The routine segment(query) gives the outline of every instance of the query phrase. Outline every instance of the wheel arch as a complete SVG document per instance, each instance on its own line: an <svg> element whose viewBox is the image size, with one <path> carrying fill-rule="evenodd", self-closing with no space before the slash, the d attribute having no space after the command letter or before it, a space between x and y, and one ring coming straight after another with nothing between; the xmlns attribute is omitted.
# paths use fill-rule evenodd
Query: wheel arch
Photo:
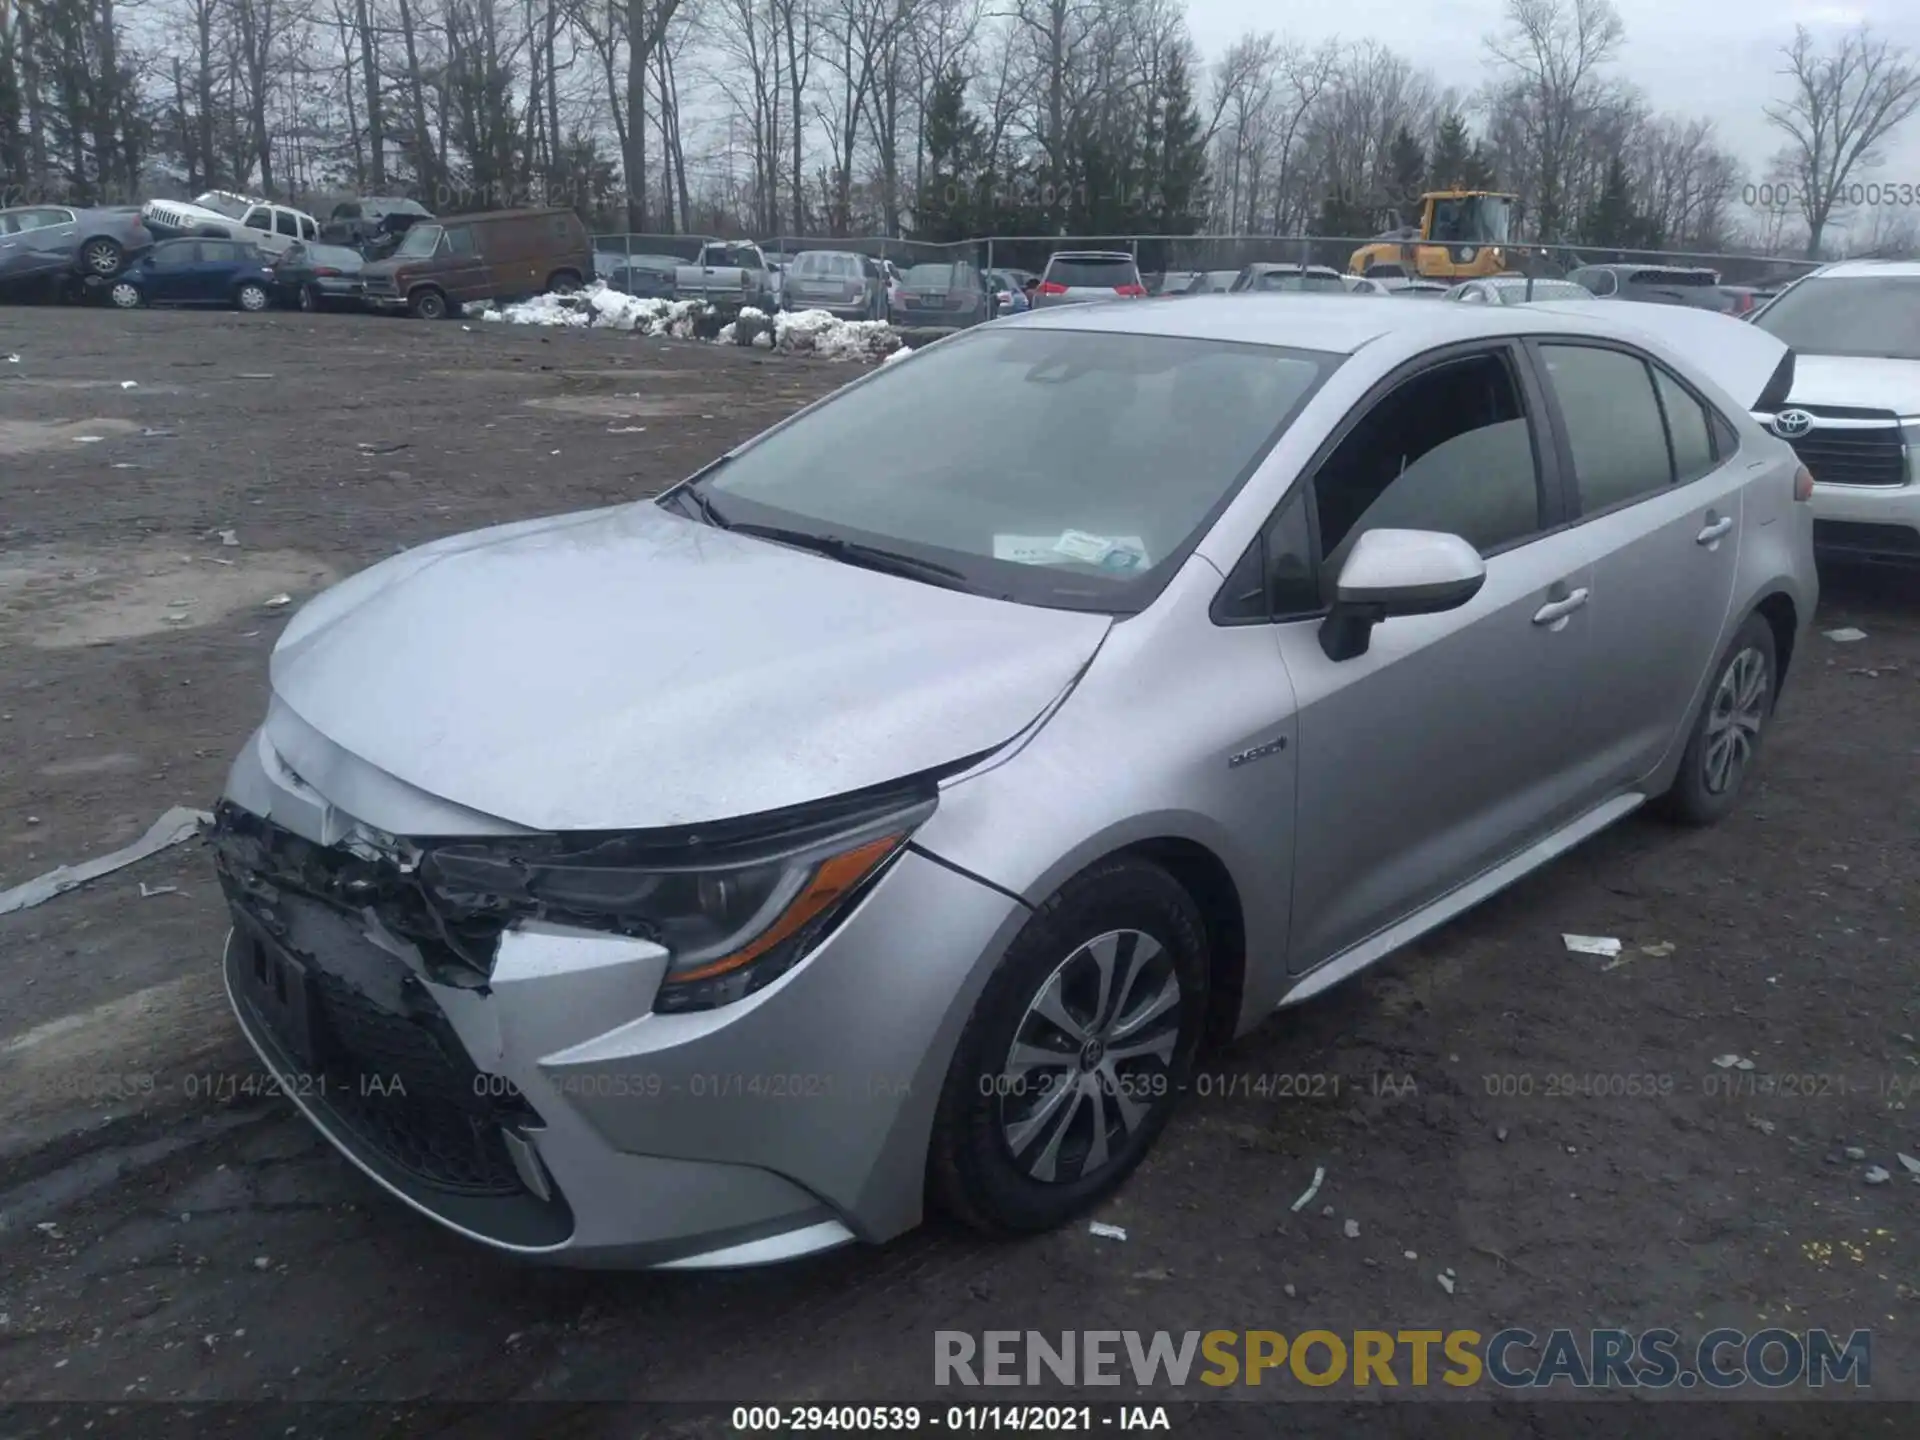
<svg viewBox="0 0 1920 1440"><path fill-rule="evenodd" d="M1792 596L1783 589L1775 589L1761 597L1751 612L1765 619L1773 635L1775 650L1774 703L1777 707L1779 695L1785 683L1801 623L1798 607Z"/></svg>
<svg viewBox="0 0 1920 1440"><path fill-rule="evenodd" d="M1139 841L1092 862L1096 864L1134 854L1166 869L1194 901L1206 929L1209 957L1208 1007L1202 1041L1203 1049L1216 1049L1230 1042L1237 1030L1245 987L1246 961L1246 925L1239 889L1226 863L1212 850L1195 839L1169 835Z"/></svg>

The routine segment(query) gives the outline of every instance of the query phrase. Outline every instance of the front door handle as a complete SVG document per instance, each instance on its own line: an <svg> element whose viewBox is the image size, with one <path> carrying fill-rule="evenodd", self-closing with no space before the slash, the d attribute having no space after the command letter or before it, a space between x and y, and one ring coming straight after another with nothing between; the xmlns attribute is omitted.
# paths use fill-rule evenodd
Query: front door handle
<svg viewBox="0 0 1920 1440"><path fill-rule="evenodd" d="M1705 546L1710 546L1730 532L1735 523L1732 517L1723 517L1709 522L1696 536L1696 543Z"/></svg>
<svg viewBox="0 0 1920 1440"><path fill-rule="evenodd" d="M1532 616L1532 623L1539 626L1559 626L1576 611L1585 606L1589 598L1589 589L1582 587L1573 590L1564 597L1545 604Z"/></svg>

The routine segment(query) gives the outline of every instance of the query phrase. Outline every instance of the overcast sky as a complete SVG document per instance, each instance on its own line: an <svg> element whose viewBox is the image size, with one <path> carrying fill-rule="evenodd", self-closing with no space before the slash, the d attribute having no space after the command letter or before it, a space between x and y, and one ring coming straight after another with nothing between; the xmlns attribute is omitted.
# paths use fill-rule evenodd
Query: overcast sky
<svg viewBox="0 0 1920 1440"><path fill-rule="evenodd" d="M1758 0L1737 7L1725 0L1615 0L1626 34L1614 71L1640 88L1657 109L1714 119L1723 144L1747 162L1755 177L1782 140L1761 113L1766 102L1786 94L1779 52L1800 22L1819 35L1868 21L1886 37L1920 52L1920 0ZM1344 0L1338 5L1273 4L1273 0L1187 0L1190 29L1206 57L1214 60L1238 35L1266 29L1301 41L1379 39L1444 84L1471 91L1488 73L1482 37L1499 28L1503 0ZM1877 179L1920 184L1920 116L1913 118L1888 148Z"/></svg>

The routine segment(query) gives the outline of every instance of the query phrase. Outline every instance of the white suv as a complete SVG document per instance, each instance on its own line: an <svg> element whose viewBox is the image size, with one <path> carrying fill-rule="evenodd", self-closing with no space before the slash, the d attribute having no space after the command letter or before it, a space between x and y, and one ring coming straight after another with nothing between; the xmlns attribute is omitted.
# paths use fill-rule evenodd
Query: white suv
<svg viewBox="0 0 1920 1440"><path fill-rule="evenodd" d="M1786 404L1756 414L1756 418L1792 445L1815 479L1812 502L1817 549L1833 557L1920 565L1920 262L1850 261L1829 265L1794 283L1754 315L1752 322L1789 345L1795 353L1793 383Z"/></svg>
<svg viewBox="0 0 1920 1440"><path fill-rule="evenodd" d="M193 202L150 200L142 209L142 219L149 229L162 238L216 234L247 241L270 253L279 253L298 243L311 243L319 239L319 223L313 216L293 208L212 190L194 198Z"/></svg>

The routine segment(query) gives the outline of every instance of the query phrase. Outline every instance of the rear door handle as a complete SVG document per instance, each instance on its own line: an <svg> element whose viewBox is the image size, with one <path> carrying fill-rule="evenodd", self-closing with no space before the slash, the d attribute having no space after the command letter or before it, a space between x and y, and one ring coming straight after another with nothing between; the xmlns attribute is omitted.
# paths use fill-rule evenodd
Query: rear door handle
<svg viewBox="0 0 1920 1440"><path fill-rule="evenodd" d="M1711 545L1729 533L1734 525L1733 517L1722 517L1706 525L1696 536L1696 543L1705 546Z"/></svg>
<svg viewBox="0 0 1920 1440"><path fill-rule="evenodd" d="M1563 598L1551 601L1540 608L1532 618L1532 623L1539 626L1556 626L1576 611L1585 606L1589 598L1589 589L1582 587L1573 590Z"/></svg>

